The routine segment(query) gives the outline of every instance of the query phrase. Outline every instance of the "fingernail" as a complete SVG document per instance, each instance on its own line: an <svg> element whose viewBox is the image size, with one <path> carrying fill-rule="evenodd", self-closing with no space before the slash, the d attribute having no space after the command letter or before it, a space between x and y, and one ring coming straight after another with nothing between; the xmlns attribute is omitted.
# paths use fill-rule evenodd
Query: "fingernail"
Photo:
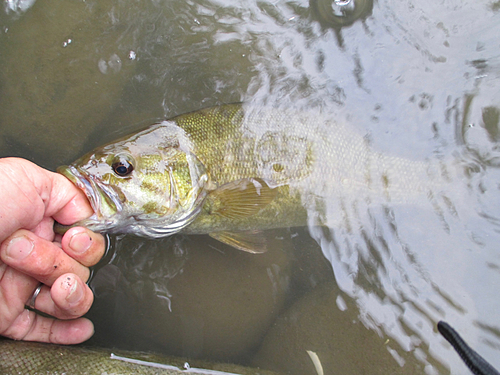
<svg viewBox="0 0 500 375"><path fill-rule="evenodd" d="M68 290L69 292L67 296L66 295L66 300L68 303L73 304L79 302L83 296L83 289L79 282L74 278L69 276L62 281L62 288Z"/></svg>
<svg viewBox="0 0 500 375"><path fill-rule="evenodd" d="M88 234L84 233L77 233L71 237L69 245L72 250L76 253L80 254L85 252L90 248L92 243L92 239Z"/></svg>
<svg viewBox="0 0 500 375"><path fill-rule="evenodd" d="M8 243L6 251L6 255L11 258L17 260L22 260L28 256L32 251L34 247L34 243L28 238L24 236L20 236L13 239Z"/></svg>

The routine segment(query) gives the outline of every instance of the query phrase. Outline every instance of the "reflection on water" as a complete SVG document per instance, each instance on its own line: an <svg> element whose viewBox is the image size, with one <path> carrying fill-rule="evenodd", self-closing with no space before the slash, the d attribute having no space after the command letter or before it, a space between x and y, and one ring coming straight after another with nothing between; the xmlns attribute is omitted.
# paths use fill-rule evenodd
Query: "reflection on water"
<svg viewBox="0 0 500 375"><path fill-rule="evenodd" d="M320 245L322 256L302 229L276 235L276 248L264 257L240 253L203 237L176 236L162 241L145 241L126 236L115 243L114 258L97 272L93 282L98 300L92 313L98 329L95 341L103 343L109 327L118 341L109 344L250 363L257 365L294 372L288 366L314 374L320 362L326 373L333 373L332 342L350 348L343 354L362 367L343 368L344 373L356 373L370 364L365 352L378 353L376 369L405 363L400 372L466 373L462 362L436 330L437 320L449 321L479 353L500 369L500 301L496 293L500 284L499 232L499 169L500 58L498 52L500 17L498 2L377 1L347 27L328 26L311 9L308 1L257 2L212 0L153 2L106 1L73 3L38 0L27 12L0 13L0 109L1 155L20 155L52 168L72 160L85 151L154 120L222 103L244 101L258 108L263 105L322 111L364 138L371 148L391 157L450 162L460 173L423 200L410 204L385 199L377 202L358 194L347 194L338 185L317 212L310 212L312 218L323 215L330 227L311 226L308 233ZM356 343L361 341L368 346L361 353Z"/></svg>
<svg viewBox="0 0 500 375"><path fill-rule="evenodd" d="M325 27L333 28L339 30L343 27L347 26L364 19L371 15L373 4L372 0L332 0L328 1L320 0L311 0L310 5L312 12L318 21Z"/></svg>

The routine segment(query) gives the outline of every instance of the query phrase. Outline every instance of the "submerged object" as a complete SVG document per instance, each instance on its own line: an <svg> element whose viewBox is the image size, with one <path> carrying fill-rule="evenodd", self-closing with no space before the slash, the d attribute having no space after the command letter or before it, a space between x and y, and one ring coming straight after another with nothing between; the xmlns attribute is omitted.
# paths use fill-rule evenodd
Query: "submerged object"
<svg viewBox="0 0 500 375"><path fill-rule="evenodd" d="M76 375L99 374L146 375L178 375L187 373L195 375L235 375L256 374L256 370L238 365L211 363L205 361L197 363L195 368L183 359L147 353L124 351L114 351L110 349L98 348L89 348L78 346L65 346L30 342L16 341L0 338L0 374L39 374L50 375L69 374ZM260 375L274 375L273 371L257 370Z"/></svg>
<svg viewBox="0 0 500 375"><path fill-rule="evenodd" d="M443 321L439 321L437 327L442 336L450 343L473 374L478 375L500 375L500 373L466 343L458 333L447 323Z"/></svg>
<svg viewBox="0 0 500 375"><path fill-rule="evenodd" d="M440 159L433 162L408 160L373 151L367 139L347 127L320 113L262 108L247 108L241 104L231 104L201 110L176 117L95 149L68 166L63 166L57 169L86 193L95 212L94 216L74 224L85 226L95 231L114 233L127 233L156 238L163 237L179 232L190 234L206 234L242 250L259 253L266 250L266 241L259 231L267 229L308 225L308 211L315 211L320 217L327 197L360 197L371 202L407 202L418 196L426 198L430 191L450 179L453 172ZM328 218L319 217L315 224L329 226Z"/></svg>

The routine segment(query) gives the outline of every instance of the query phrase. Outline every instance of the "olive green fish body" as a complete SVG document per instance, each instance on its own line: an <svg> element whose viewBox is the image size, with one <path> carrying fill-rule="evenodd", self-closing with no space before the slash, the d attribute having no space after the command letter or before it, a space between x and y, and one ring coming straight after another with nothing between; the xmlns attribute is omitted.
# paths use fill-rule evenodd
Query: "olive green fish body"
<svg viewBox="0 0 500 375"><path fill-rule="evenodd" d="M276 188L276 196L255 215L232 216L218 213L211 208L222 204L209 193L202 210L193 222L182 231L189 233L209 233L228 230L232 231L306 225L309 205L316 207L329 197L363 197L373 202L388 202L404 203L413 201L416 196L424 196L437 186L441 186L444 180L443 171L447 166L441 162L413 161L377 152L370 147L369 142L355 131L318 113L304 113L291 110L263 109L245 109L238 104L206 109L177 117L173 120L188 133L196 146L196 154L219 186L246 178L261 178L270 186ZM236 197L221 205L241 204Z"/></svg>
<svg viewBox="0 0 500 375"><path fill-rule="evenodd" d="M318 113L306 113L289 110L245 108L242 104L232 104L202 110L179 116L94 150L68 167L58 169L86 192L96 213L93 217L78 223L99 231L124 232L153 237L166 236L180 231L193 234L209 233L214 237L241 249L258 252L260 245L247 243L247 235L260 230L273 228L306 225L308 219L307 212L326 204L328 197L348 198L360 197L370 202L403 202L417 195L426 195L442 182L449 171L442 162L418 162L386 155L372 150L367 140L348 127Z"/></svg>
<svg viewBox="0 0 500 375"><path fill-rule="evenodd" d="M196 155L205 166L213 181L224 190L225 186L242 180L261 179L261 183L274 190L272 200L256 203L257 194L249 195L249 205L256 204L259 209L254 213L237 215L233 213L245 203L245 196L236 191L234 197L227 191L208 195L201 211L193 222L182 230L186 233L199 234L226 231L236 231L305 225L307 216L301 200L301 191L300 182L310 176L313 165L313 143L306 138L306 134L293 135L280 125L281 118L272 118L272 112L261 112L253 113L245 112L241 105L235 104L201 110L174 118L175 123L187 132L196 146Z"/></svg>

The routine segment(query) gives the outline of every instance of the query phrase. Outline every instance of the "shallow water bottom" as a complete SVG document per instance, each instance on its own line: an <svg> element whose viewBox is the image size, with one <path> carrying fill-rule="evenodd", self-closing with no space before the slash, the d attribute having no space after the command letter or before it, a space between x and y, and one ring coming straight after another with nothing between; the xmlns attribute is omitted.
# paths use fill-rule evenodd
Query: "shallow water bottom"
<svg viewBox="0 0 500 375"><path fill-rule="evenodd" d="M309 237L306 229L294 228L273 231L274 245L267 254L248 254L223 244L207 236L190 236L178 235L151 243L129 235L115 241L115 251L94 274L90 284L96 295L96 300L88 316L95 323L96 333L89 344L132 350L161 352L165 354L243 364L288 374L316 374L320 365L324 374L344 373L399 374L423 373L423 366L412 354L401 351L398 345L368 329L359 318L360 311L355 302L336 285L332 269L316 242Z"/></svg>

